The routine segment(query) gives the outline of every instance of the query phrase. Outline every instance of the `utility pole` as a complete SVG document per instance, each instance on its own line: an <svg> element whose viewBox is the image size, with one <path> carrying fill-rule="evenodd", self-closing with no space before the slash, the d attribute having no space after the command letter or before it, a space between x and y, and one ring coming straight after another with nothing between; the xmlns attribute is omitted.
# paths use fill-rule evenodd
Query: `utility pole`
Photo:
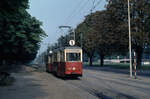
<svg viewBox="0 0 150 99"><path fill-rule="evenodd" d="M131 39L131 25L130 12L130 0L128 0L128 20L129 34L129 50L130 64L130 77L132 77L132 52Z"/></svg>
<svg viewBox="0 0 150 99"><path fill-rule="evenodd" d="M136 67L136 52L134 50L134 74L135 80L137 78Z"/></svg>
<svg viewBox="0 0 150 99"><path fill-rule="evenodd" d="M82 40L83 38L83 33L81 31L80 39L81 49L83 46Z"/></svg>

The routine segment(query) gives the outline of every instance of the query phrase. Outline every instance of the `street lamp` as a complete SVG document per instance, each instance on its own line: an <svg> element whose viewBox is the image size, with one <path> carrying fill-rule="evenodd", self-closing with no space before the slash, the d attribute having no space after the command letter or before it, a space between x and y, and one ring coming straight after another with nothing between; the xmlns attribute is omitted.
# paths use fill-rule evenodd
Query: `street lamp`
<svg viewBox="0 0 150 99"><path fill-rule="evenodd" d="M128 20L129 34L129 49L130 63L130 77L132 77L132 50L131 47L132 49L131 42L131 25L130 12L130 0L128 0Z"/></svg>

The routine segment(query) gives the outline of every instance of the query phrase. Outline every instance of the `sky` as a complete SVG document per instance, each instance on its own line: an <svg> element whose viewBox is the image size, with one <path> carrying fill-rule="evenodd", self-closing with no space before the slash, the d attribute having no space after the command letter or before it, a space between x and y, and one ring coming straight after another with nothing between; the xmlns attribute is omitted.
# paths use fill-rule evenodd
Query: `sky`
<svg viewBox="0 0 150 99"><path fill-rule="evenodd" d="M106 5L106 1L104 0L30 0L30 9L28 9L28 12L34 17L35 17L43 23L42 29L43 28L44 32L45 31L48 36L49 37L44 38L42 44L41 42L41 47L39 51L39 53L44 52L42 51L46 50L48 43L51 44L56 43L57 40L60 36L65 34L66 33L58 28L58 27L64 25L70 26L73 28L74 28L80 23L84 20L85 16L92 12L90 10L92 9L93 5L96 6L94 10L92 11L94 12L98 10L103 10L105 5ZM95 3L92 2L95 1Z"/></svg>

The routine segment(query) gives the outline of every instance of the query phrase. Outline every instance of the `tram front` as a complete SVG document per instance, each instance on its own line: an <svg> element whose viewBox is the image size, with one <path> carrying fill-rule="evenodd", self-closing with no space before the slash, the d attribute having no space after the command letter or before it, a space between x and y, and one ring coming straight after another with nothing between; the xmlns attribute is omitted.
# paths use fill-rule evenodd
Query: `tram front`
<svg viewBox="0 0 150 99"><path fill-rule="evenodd" d="M67 75L78 76L82 76L82 49L79 47L67 47L65 50L65 73L66 77Z"/></svg>

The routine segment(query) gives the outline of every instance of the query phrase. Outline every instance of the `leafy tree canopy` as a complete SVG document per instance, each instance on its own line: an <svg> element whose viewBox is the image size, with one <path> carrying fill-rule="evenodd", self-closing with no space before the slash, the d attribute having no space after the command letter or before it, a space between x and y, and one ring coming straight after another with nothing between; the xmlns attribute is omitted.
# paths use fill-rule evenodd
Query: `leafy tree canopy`
<svg viewBox="0 0 150 99"><path fill-rule="evenodd" d="M141 60L143 52L144 47L150 44L150 33L149 31L150 27L149 23L150 25L150 0L130 0L131 20L131 25L132 45L134 50L136 51L137 55L137 59L138 65L141 65ZM127 0L107 0L108 2L107 9L112 17L112 18L114 21L114 23L116 23L120 25L121 26L117 27L115 28L120 31L121 35L124 34L128 34L128 11ZM127 42L127 39L123 41Z"/></svg>
<svg viewBox="0 0 150 99"><path fill-rule="evenodd" d="M33 17L25 10L29 7L28 4L28 0L2 0L1 4L0 5L0 40L1 38L0 47L0 57L1 63L4 61L8 63L13 62L18 62L16 61L23 62L28 62L34 59L40 46L40 43L43 37L47 36L41 27L42 23L34 17Z"/></svg>

